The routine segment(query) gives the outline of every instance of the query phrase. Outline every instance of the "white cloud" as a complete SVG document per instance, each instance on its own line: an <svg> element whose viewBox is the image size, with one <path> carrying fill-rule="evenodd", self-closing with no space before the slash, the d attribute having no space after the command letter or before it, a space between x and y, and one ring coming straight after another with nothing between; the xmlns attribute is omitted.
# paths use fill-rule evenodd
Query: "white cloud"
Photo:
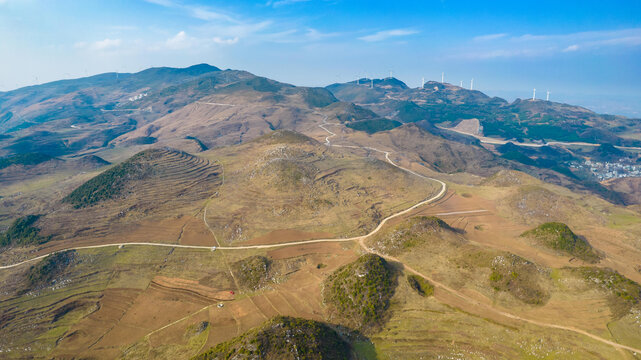
<svg viewBox="0 0 641 360"><path fill-rule="evenodd" d="M370 35L360 37L357 39L369 42L374 42L386 40L390 38L406 36L416 34L418 33L418 31L407 29L395 29L391 30L380 31Z"/></svg>
<svg viewBox="0 0 641 360"><path fill-rule="evenodd" d="M177 5L173 2L174 1L169 0L144 0L144 1L149 3L166 7L173 7Z"/></svg>
<svg viewBox="0 0 641 360"><path fill-rule="evenodd" d="M189 48L195 45L197 40L188 36L185 31L180 31L175 35L169 38L165 42L165 47L172 50L176 50Z"/></svg>
<svg viewBox="0 0 641 360"><path fill-rule="evenodd" d="M606 50L615 47L630 47L641 46L641 28L632 28L628 29L580 32L563 34L527 34L511 37L504 34L496 34L473 37L470 44L456 56L460 58L481 59L521 57L553 56L555 54Z"/></svg>
<svg viewBox="0 0 641 360"><path fill-rule="evenodd" d="M239 40L239 38L238 37L223 39L225 38L215 37L212 39L214 43L224 45L229 45L236 44Z"/></svg>
<svg viewBox="0 0 641 360"><path fill-rule="evenodd" d="M495 34L490 34L479 36L474 37L473 40L477 42L491 41L494 40L500 39L505 37L508 35L505 33L499 33Z"/></svg>
<svg viewBox="0 0 641 360"><path fill-rule="evenodd" d="M315 29L311 28L308 28L305 33L305 35L307 39L316 41L321 40L328 38L339 36L342 34L337 32L328 33L324 33Z"/></svg>
<svg viewBox="0 0 641 360"><path fill-rule="evenodd" d="M206 21L223 20L229 22L238 22L230 16L222 12L213 10L207 7L190 5L184 5L180 3L169 0L144 0L146 2L164 7L171 8L179 9L185 12L190 16L194 18Z"/></svg>
<svg viewBox="0 0 641 360"><path fill-rule="evenodd" d="M274 8L282 6L296 4L296 3L307 2L311 0L277 0L275 1L268 1L266 5L274 7Z"/></svg>
<svg viewBox="0 0 641 360"><path fill-rule="evenodd" d="M93 42L88 42L82 41L74 43L74 47L80 49L88 49L97 51L101 51L112 50L118 48L122 45L122 39L112 39L106 38L106 39Z"/></svg>
<svg viewBox="0 0 641 360"><path fill-rule="evenodd" d="M227 15L201 7L186 7L192 17L202 20L207 21L220 20L224 20L230 22L238 22Z"/></svg>

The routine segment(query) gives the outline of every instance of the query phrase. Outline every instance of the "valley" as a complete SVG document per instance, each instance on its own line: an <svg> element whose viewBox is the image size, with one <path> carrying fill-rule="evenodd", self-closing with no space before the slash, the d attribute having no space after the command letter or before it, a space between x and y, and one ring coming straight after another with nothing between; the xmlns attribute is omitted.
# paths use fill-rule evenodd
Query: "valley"
<svg viewBox="0 0 641 360"><path fill-rule="evenodd" d="M543 152L525 154L532 162L503 156L508 153L439 132L440 125L384 115L392 94L379 103L375 95L365 92L350 100L368 104L369 110L341 100L341 92L290 86L242 72L199 76L136 99L142 105L179 104L110 142L107 146L54 155L36 164L16 158L2 175L1 200L5 203L8 246L0 250L0 328L2 357L189 358L258 351L242 339L252 335L267 349L281 348L262 324L273 322L309 331L319 349L340 342L350 356L360 359L414 358L444 356L470 358L636 358L641 349L638 314L641 297L641 251L639 209L612 201L607 189L587 186L585 179L540 163L549 147L586 145L560 141L534 145ZM355 294L348 314L327 291L334 286ZM76 165L71 159L90 154L105 160L87 169ZM403 125L372 131L369 125L395 121ZM386 295L382 301L369 302L378 293ZM383 85L402 86L385 78ZM629 151L626 145L615 145L616 150Z"/></svg>

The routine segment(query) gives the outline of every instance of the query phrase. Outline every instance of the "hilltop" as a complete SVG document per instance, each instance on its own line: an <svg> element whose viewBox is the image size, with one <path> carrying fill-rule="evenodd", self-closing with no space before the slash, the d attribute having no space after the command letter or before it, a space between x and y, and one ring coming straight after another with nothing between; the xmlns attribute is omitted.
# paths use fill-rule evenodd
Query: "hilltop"
<svg viewBox="0 0 641 360"><path fill-rule="evenodd" d="M129 75L113 74L47 84L0 94L0 154L0 284L0 352L16 358L233 359L329 358L350 359L461 358L626 358L629 354L612 343L640 348L641 217L638 206L620 206L616 194L638 191L634 178L598 183L583 161L639 161L633 150L616 147L628 130L601 126L608 118L571 105L525 100L509 102L445 83L429 82L415 90L397 79L367 79L321 88L299 87L241 71L199 65L183 69L157 68ZM523 146L518 140L540 141L541 131L563 138L575 132L581 139L612 140L600 146ZM443 129L456 126L458 131L504 137L519 129L521 138L495 144ZM585 126L595 129L591 135L576 130ZM613 118L617 126L631 119Z"/></svg>
<svg viewBox="0 0 641 360"><path fill-rule="evenodd" d="M303 238L324 238L339 235L350 235L365 234L376 226L381 219L391 214L396 206L409 202L413 196L424 197L437 191L436 186L413 176L373 156L365 158L338 151L302 134L285 130L276 130L239 145L209 151L205 154L208 158L221 160L225 168L225 192L211 201L213 208L228 209L224 211L212 211L207 214L207 221L218 234L221 243L231 243L263 240L273 242Z"/></svg>
<svg viewBox="0 0 641 360"><path fill-rule="evenodd" d="M351 359L350 346L331 328L325 324L314 321L294 318L283 316L278 316L263 325L227 342L219 344L215 347L191 359L195 360L252 359L325 359Z"/></svg>
<svg viewBox="0 0 641 360"><path fill-rule="evenodd" d="M600 256L585 239L575 234L566 224L555 222L548 222L524 233L520 236L530 238L553 250L558 251L564 254L576 257L590 263L595 263L599 261Z"/></svg>
<svg viewBox="0 0 641 360"><path fill-rule="evenodd" d="M66 194L60 201L57 211L46 214L39 221L42 226L43 234L51 235L56 240L85 238L96 239L118 235L122 231L131 231L131 226L138 226L144 220L171 218L179 214L200 208L202 199L210 197L222 183L222 168L216 163L178 150L153 148L141 152L124 161L97 174Z"/></svg>
<svg viewBox="0 0 641 360"><path fill-rule="evenodd" d="M420 88L410 88L395 78L373 80L366 79L358 84L351 82L331 85L327 87L339 100L357 103L385 117L396 119L410 103L416 106L412 112L420 115L421 119L443 126L454 126L465 119L478 119L482 127L481 134L507 139L558 141L579 141L634 146L639 146L641 142L626 138L625 133L638 131L634 128L635 120L619 116L597 114L582 107L542 100L524 100L518 99L511 103L497 97L490 97L479 91L467 89L447 83L428 81ZM391 86L387 83L399 83L403 85ZM400 122L412 122L410 119Z"/></svg>
<svg viewBox="0 0 641 360"><path fill-rule="evenodd" d="M382 326L386 319L385 312L389 306L390 299L393 295L396 284L394 271L384 259L376 255L368 254L362 256L356 261L340 268L325 280L323 287L323 299L330 309L330 318L345 326L349 326L364 332L371 332Z"/></svg>

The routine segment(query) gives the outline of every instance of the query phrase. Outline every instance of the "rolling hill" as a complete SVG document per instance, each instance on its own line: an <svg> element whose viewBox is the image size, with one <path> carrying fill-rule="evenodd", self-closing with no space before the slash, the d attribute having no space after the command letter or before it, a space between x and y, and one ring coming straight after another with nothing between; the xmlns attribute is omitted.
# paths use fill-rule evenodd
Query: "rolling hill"
<svg viewBox="0 0 641 360"><path fill-rule="evenodd" d="M329 358L376 359L437 358L493 358L631 359L641 346L641 215L637 204L639 185L631 178L600 182L581 163L637 161L635 151L614 146L635 143L622 136L635 131L633 120L596 114L582 108L549 102L523 100L512 102L436 81L414 90L395 78L364 80L320 88L298 87L237 70L198 65L184 69L156 68L133 74L109 74L36 86L0 94L0 343L0 358L182 359ZM524 146L517 140L546 141L550 137L602 142L603 146ZM514 140L494 145L440 128L451 127Z"/></svg>

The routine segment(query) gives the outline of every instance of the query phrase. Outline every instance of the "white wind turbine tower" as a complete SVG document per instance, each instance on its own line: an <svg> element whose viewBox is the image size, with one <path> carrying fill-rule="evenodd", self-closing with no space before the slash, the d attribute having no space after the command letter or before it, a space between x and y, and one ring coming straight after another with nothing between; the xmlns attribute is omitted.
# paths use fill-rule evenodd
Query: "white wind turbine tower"
<svg viewBox="0 0 641 360"><path fill-rule="evenodd" d="M546 94L546 101L549 101L550 91L548 90Z"/></svg>
<svg viewBox="0 0 641 360"><path fill-rule="evenodd" d="M472 77L470 85L470 90L473 90L474 79Z"/></svg>
<svg viewBox="0 0 641 360"><path fill-rule="evenodd" d="M462 89L463 85L463 81L460 81L460 86Z"/></svg>
<svg viewBox="0 0 641 360"><path fill-rule="evenodd" d="M424 88L425 83L425 79L423 76L421 84L421 88Z"/></svg>
<svg viewBox="0 0 641 360"><path fill-rule="evenodd" d="M441 84L442 83L444 83L444 72L442 72Z"/></svg>
<svg viewBox="0 0 641 360"><path fill-rule="evenodd" d="M535 96L536 94L536 90L534 87L533 91L533 95L532 99L533 101L537 98Z"/></svg>

